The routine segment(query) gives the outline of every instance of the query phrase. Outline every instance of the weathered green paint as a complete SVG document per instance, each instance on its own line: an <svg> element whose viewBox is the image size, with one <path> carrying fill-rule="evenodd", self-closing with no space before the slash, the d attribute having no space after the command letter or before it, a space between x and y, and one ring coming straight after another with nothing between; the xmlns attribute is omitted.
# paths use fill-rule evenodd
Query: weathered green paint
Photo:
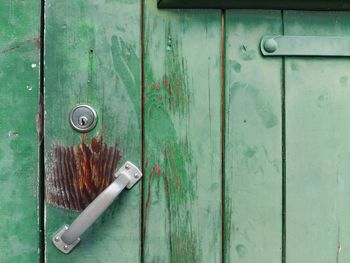
<svg viewBox="0 0 350 263"><path fill-rule="evenodd" d="M350 64L349 59L334 58L287 58L285 66L286 105L286 244L286 262L314 263L325 262L336 263L340 262L344 263L350 261L350 226L349 215L350 188L349 171L350 143L349 139L350 129L349 121L350 107L349 102L350 92L348 79L350 78ZM290 12L284 13L284 30L287 35L350 36L350 12Z"/></svg>
<svg viewBox="0 0 350 263"><path fill-rule="evenodd" d="M40 157L40 122L39 92L40 2L12 0L0 2L0 81L1 85L0 108L0 171L1 197L0 212L0 262L38 262L41 254L39 196L39 163L45 156L46 196L45 213L46 229L46 262L142 262L162 262L228 262L291 263L350 262L349 186L350 152L348 115L350 111L349 100L350 61L343 58L295 58L263 57L260 52L260 40L264 35L350 36L350 12L319 12L243 10L229 10L225 12L224 43L222 37L221 10L157 10L156 0L144 0L144 21L141 21L141 0L92 0L62 1L46 0L45 47L45 106L45 155ZM121 196L82 238L81 244L68 256L62 254L51 243L52 234L65 223L71 223L90 197L85 191L97 191L87 183L78 191L73 178L93 174L106 183L110 174L98 174L99 171L108 171L128 159L141 167L142 149L144 153L143 197L139 185ZM68 112L77 103L88 103L97 110L99 121L95 130L85 136L73 131L68 122ZM144 103L144 150L141 135L142 103ZM57 184L53 177L64 174L70 181ZM316 1L307 1L302 8L312 8ZM141 85L141 66L144 71L144 86ZM336 2L340 8L348 8L342 1ZM140 64L142 48L144 52L144 65ZM144 40L140 39L142 25L144 29ZM264 2L263 8L274 2Z"/></svg>
<svg viewBox="0 0 350 263"><path fill-rule="evenodd" d="M225 245L224 250L225 262L247 262L274 263L281 262L282 232L282 173L281 104L282 58L262 58L259 45L261 37L267 34L282 34L281 12L277 11L247 11L231 10L226 12L225 27L225 150Z"/></svg>
<svg viewBox="0 0 350 263"><path fill-rule="evenodd" d="M121 1L101 0L56 1L47 0L45 11L46 18L45 31L45 145L46 193L59 192L63 198L67 193L67 188L53 185L53 168L70 169L69 162L73 161L74 157L62 157L63 162L57 163L54 149L77 145L82 141L89 145L94 137L100 139L109 147L115 146L121 153L123 159L118 163L119 167L126 159L141 167L141 45L140 40L141 20L141 2L136 0ZM140 261L141 190L139 184L129 192L124 193L87 233L82 236L82 241L72 253L66 256L59 252L51 242L52 234L66 223L71 224L78 213L46 203L46 258L48 262L135 262ZM68 114L72 107L79 103L87 103L96 109L99 118L97 128L84 136L72 130L68 121ZM112 162L102 159L102 163L110 168ZM84 158L83 153L75 153L75 158ZM67 206L72 200L65 198L66 203L60 205ZM107 174L98 174L99 179Z"/></svg>
<svg viewBox="0 0 350 263"><path fill-rule="evenodd" d="M221 135L221 15L220 11L157 11L155 0L145 0L145 31L145 61L144 65L145 79L145 106L144 110L145 122L145 142L144 213L143 231L144 237L144 262L221 262Z"/></svg>
<svg viewBox="0 0 350 263"><path fill-rule="evenodd" d="M0 1L0 118L0 184L1 188L0 195L0 262L34 262L38 261L41 247L38 222L39 208L38 198L39 194L38 173L38 139L36 122L39 100L39 83L40 9L40 3L36 1L23 1Z"/></svg>
<svg viewBox="0 0 350 263"><path fill-rule="evenodd" d="M283 9L300 10L350 10L350 4L348 0L331 0L333 1L325 0L263 0L265 1L257 0L190 0L158 0L158 6L161 8L208 8L231 9L275 9L279 10Z"/></svg>

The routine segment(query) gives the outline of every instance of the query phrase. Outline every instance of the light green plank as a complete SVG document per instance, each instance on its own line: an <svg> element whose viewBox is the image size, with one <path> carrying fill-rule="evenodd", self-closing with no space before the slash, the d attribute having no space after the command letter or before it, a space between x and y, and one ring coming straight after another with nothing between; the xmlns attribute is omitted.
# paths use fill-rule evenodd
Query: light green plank
<svg viewBox="0 0 350 263"><path fill-rule="evenodd" d="M38 261L41 246L39 238L39 228L38 224L39 206L38 198L39 194L38 181L38 140L36 122L39 100L39 85L40 11L40 1L25 1L14 0L12 1L0 1L0 111L0 190L0 262L34 262Z"/></svg>
<svg viewBox="0 0 350 263"><path fill-rule="evenodd" d="M62 176L71 166L67 165L74 158L67 156L64 163L58 163L53 149L58 146L66 147L80 144L81 140L89 144L93 137L102 138L108 147L115 145L121 153L122 159L118 164L118 168L126 159L141 166L141 72L141 45L140 41L141 19L141 2L137 0L93 0L63 1L47 0L45 11L46 17L45 48L45 135L46 197L46 257L48 262L136 262L140 260L140 210L141 193L139 185L122 195L92 228L83 236L80 245L68 256L63 255L52 245L51 238L54 232L65 223L71 223L78 213L52 205L52 194L56 191L58 198L71 205L72 200L65 197L68 191L63 187L52 185L54 167L63 168ZM68 122L68 113L76 103L87 103L95 108L99 117L98 127L84 138L72 130ZM97 178L102 178L108 175L97 173ZM101 164L112 165L110 161L106 160ZM69 178L73 178L78 174L73 172ZM76 158L84 157L80 152ZM78 201L83 201L78 197Z"/></svg>
<svg viewBox="0 0 350 263"><path fill-rule="evenodd" d="M349 139L350 129L349 119L350 113L350 106L349 102L350 94L350 59L332 58L287 58L285 66L286 100L286 206L287 218L286 262L311 263L323 263L350 262L350 212L349 208L350 198L350 180L348 175L350 168L350 143ZM285 13L284 18L285 35L346 36L350 35L350 13L320 12L294 12L290 11Z"/></svg>
<svg viewBox="0 0 350 263"><path fill-rule="evenodd" d="M224 252L225 262L245 262L274 263L281 262L282 234L282 199L281 106L281 82L282 62L281 58L262 58L259 48L260 39L267 34L281 34L282 30L281 13L277 11L247 11L231 10L226 12L225 29L226 40L225 61L225 148L225 248Z"/></svg>
<svg viewBox="0 0 350 263"><path fill-rule="evenodd" d="M209 10L177 11L157 11L156 0L145 0L145 66L145 159L144 198L144 262L221 262L221 149L220 145L221 107L221 16L220 11Z"/></svg>

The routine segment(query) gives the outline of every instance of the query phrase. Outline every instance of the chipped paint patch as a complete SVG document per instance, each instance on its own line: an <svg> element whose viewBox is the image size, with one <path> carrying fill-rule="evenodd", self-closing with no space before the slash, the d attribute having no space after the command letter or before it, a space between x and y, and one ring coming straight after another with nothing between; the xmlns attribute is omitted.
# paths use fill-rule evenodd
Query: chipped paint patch
<svg viewBox="0 0 350 263"><path fill-rule="evenodd" d="M46 182L46 199L48 203L67 209L80 211L87 207L112 181L114 172L121 158L121 154L116 145L108 146L101 140L94 139L88 144L82 141L79 145L69 146L53 145L53 167L51 173Z"/></svg>

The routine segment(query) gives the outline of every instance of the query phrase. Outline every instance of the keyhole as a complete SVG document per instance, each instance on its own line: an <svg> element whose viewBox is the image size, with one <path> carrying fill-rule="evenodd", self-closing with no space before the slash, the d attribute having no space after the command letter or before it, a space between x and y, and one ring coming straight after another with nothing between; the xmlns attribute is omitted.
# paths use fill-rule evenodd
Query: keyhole
<svg viewBox="0 0 350 263"><path fill-rule="evenodd" d="M86 126L88 121L87 117L83 116L79 117L79 125L82 126Z"/></svg>

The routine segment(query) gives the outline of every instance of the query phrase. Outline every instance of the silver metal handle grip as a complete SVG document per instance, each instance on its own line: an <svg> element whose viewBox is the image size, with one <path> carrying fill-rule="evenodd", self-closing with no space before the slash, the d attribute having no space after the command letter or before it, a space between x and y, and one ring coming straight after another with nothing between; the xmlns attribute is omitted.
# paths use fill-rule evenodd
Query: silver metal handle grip
<svg viewBox="0 0 350 263"><path fill-rule="evenodd" d="M115 173L115 179L111 185L110 185L98 196L95 199L74 221L70 226L65 225L53 236L52 240L55 246L63 253L67 254L80 242L80 237L102 214L106 210L125 188L130 189L142 178L142 174L138 168L130 162L126 162L126 164Z"/></svg>

